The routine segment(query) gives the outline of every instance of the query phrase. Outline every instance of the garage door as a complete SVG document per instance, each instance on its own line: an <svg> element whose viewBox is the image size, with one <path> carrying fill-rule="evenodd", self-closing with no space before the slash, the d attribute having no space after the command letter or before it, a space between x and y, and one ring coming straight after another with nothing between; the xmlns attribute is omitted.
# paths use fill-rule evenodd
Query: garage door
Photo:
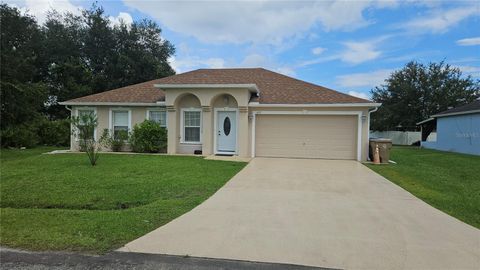
<svg viewBox="0 0 480 270"><path fill-rule="evenodd" d="M347 159L356 159L357 132L358 120L357 116L329 115L262 115L260 114L256 116L255 143L255 155L262 157L283 157L306 158Z"/></svg>

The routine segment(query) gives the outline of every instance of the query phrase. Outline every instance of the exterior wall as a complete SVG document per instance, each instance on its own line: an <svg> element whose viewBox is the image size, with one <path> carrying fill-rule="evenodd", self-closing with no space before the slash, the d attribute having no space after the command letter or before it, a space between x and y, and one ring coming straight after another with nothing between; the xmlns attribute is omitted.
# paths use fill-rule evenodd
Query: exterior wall
<svg viewBox="0 0 480 270"><path fill-rule="evenodd" d="M445 151L449 151L469 154L480 155L480 113L470 114L451 116L437 118L437 138L436 142L422 142L422 147Z"/></svg>
<svg viewBox="0 0 480 270"><path fill-rule="evenodd" d="M168 153L173 154L180 153L189 154L193 154L194 150L202 150L204 156L214 154L215 145L215 109L230 108L234 108L238 110L237 119L238 124L237 135L237 155L244 157L250 157L253 143L252 133L253 125L253 118L252 114L256 112L279 111L299 112L318 111L340 111L361 112L362 116L361 121L361 160L366 162L368 155L368 138L369 134L368 129L368 108L360 107L320 107L316 108L312 107L271 107L267 108L263 107L248 107L248 102L250 95L249 89L192 89L186 90L174 89L170 89L166 91L166 101L168 136ZM202 144L184 144L180 143L181 113L181 108L197 108L202 110L202 127L201 132ZM97 138L100 138L104 129L110 129L110 110L116 108L129 109L131 112L131 127L138 123L143 122L146 118L147 109L160 107L121 107L97 106L96 109L99 122L96 132ZM72 135L71 142L71 150L78 150L78 143ZM225 105L224 95L229 96L229 102ZM76 109L82 107L76 106L72 108L72 114L76 113Z"/></svg>
<svg viewBox="0 0 480 270"><path fill-rule="evenodd" d="M332 111L338 112L342 111L355 112L361 112L362 116L361 123L361 156L360 154L361 161L367 161L368 156L369 124L370 119L368 119L369 114L368 112L368 108L362 107L316 107L318 108L312 107L275 107L277 108L269 107L250 107L249 109L250 113L255 112L281 111L296 112L300 112L305 113L311 111L311 112ZM249 135L248 138L250 147L248 152L248 156L251 156L251 150L253 142L252 135ZM252 120L249 120L250 132L251 134L252 124Z"/></svg>
<svg viewBox="0 0 480 270"><path fill-rule="evenodd" d="M136 124L143 122L146 118L147 110L155 107L122 107L98 106L94 107L90 106L74 106L70 115L75 116L77 112L77 109L85 108L97 110L96 111L98 121L98 125L95 131L95 135L97 140L101 137L104 129L111 129L110 124L110 109L123 109L130 110L131 116L131 129ZM71 145L70 149L74 151L79 151L79 146L78 142L72 134L71 139ZM129 150L128 145L127 145L125 150ZM102 149L107 151L110 149Z"/></svg>
<svg viewBox="0 0 480 270"><path fill-rule="evenodd" d="M181 153L192 154L194 150L201 149L204 156L214 154L215 146L214 130L215 126L215 108L238 108L238 118L237 151L239 156L248 156L248 111L247 109L250 93L248 89L166 89L166 103L168 114L168 137L177 139L168 141L168 153L172 154ZM190 145L182 144L180 136L181 120L181 109L191 106L202 109L202 122L201 137L202 141L200 145ZM223 98L225 95L229 96L229 103L226 107ZM194 99L197 103L188 105L189 99Z"/></svg>

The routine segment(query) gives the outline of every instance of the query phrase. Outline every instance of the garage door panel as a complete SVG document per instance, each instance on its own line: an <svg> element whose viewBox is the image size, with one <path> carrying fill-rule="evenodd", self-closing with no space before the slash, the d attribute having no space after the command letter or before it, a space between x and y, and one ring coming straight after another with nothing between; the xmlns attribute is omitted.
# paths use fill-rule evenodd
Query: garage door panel
<svg viewBox="0 0 480 270"><path fill-rule="evenodd" d="M321 115L257 115L256 124L256 135L255 142L256 156L275 157L319 158L342 159L356 159L357 116Z"/></svg>

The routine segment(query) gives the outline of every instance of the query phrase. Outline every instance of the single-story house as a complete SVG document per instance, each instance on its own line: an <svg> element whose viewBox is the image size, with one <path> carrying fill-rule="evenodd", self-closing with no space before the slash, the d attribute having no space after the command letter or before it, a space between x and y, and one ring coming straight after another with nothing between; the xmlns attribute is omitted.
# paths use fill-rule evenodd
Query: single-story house
<svg viewBox="0 0 480 270"><path fill-rule="evenodd" d="M201 69L87 96L59 103L70 108L73 116L92 111L98 116L98 125L95 136L99 137L105 128L111 131L130 130L136 124L148 119L157 121L168 129L168 154L192 154L199 150L205 155L237 155L243 157L283 157L306 158L347 159L363 161L367 160L370 113L381 105L376 103L303 81L261 68L236 68L232 69ZM71 144L72 151L78 149L78 143L72 135Z"/></svg>
<svg viewBox="0 0 480 270"><path fill-rule="evenodd" d="M432 117L416 124L422 126L422 139L421 146L426 148L463 153L478 155L480 155L480 99L466 105L450 109L431 116ZM436 130L436 141L426 141L429 132Z"/></svg>

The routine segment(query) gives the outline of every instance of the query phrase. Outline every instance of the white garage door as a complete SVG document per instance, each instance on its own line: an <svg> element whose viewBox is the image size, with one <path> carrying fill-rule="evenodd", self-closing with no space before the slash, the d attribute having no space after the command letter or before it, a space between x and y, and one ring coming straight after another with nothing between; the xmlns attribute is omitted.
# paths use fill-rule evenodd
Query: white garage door
<svg viewBox="0 0 480 270"><path fill-rule="evenodd" d="M262 157L283 157L306 158L345 159L356 159L358 118L357 116L331 115L262 115L260 114L256 116L255 144L255 155Z"/></svg>

